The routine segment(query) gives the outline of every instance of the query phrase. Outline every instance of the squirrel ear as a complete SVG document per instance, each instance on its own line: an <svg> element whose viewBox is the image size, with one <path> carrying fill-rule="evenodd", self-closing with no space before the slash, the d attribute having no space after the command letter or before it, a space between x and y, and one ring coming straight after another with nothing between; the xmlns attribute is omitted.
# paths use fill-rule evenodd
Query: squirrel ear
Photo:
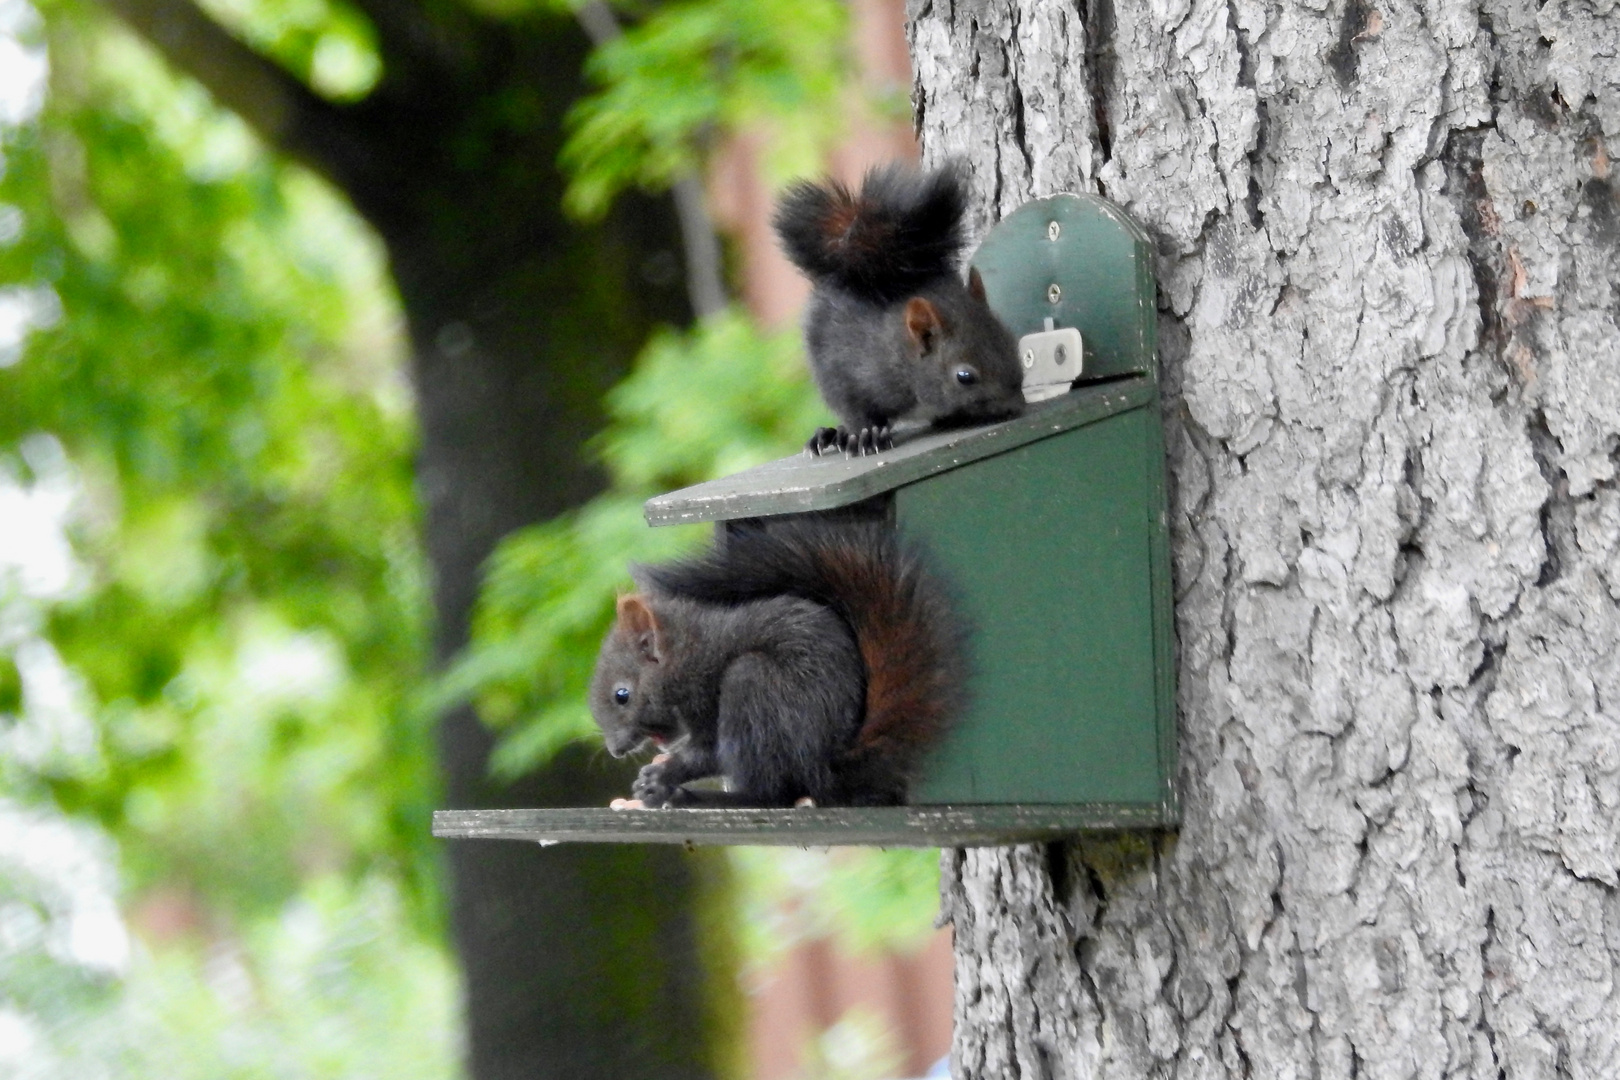
<svg viewBox="0 0 1620 1080"><path fill-rule="evenodd" d="M976 267L970 267L967 285L970 295L978 301L987 303L985 288L980 273Z"/></svg>
<svg viewBox="0 0 1620 1080"><path fill-rule="evenodd" d="M655 663L659 662L662 653L659 630L655 615L643 597L636 593L618 597L617 606L618 622L623 632L629 639L642 659Z"/></svg>
<svg viewBox="0 0 1620 1080"><path fill-rule="evenodd" d="M943 327L943 321L937 308L927 299L920 297L912 297L905 304L905 322L908 335L924 356L932 350Z"/></svg>

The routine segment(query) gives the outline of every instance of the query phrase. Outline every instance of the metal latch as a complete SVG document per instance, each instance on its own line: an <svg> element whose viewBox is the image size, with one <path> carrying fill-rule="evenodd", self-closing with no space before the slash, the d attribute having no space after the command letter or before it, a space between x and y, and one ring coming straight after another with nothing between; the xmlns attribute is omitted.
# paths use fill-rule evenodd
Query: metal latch
<svg viewBox="0 0 1620 1080"><path fill-rule="evenodd" d="M1043 401L1066 393L1082 373L1083 345L1081 334L1077 328L1055 328L1053 317L1046 317L1043 331L1024 335L1019 341L1019 350L1024 369L1022 392L1027 402Z"/></svg>

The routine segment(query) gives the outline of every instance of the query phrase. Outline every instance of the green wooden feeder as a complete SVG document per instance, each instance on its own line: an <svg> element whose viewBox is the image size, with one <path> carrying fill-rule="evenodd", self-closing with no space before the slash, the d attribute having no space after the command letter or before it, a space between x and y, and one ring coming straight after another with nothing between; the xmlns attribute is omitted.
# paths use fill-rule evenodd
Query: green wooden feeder
<svg viewBox="0 0 1620 1080"><path fill-rule="evenodd" d="M606 808L442 811L434 815L435 836L508 839L817 845L962 846L1042 840L1084 829L1167 826L1177 822L1173 614L1155 337L1156 312L1151 240L1118 207L1099 196L1062 195L1026 204L993 228L971 260L983 277L991 306L1018 336L1032 381L1045 381L1058 393L1004 424L920 436L891 451L865 458L795 456L649 500L644 510L650 526L827 511L880 515L921 540L953 583L974 629L974 704L926 763L906 807L754 810L686 809L617 812ZM1080 382L1068 392L1076 345L1083 348Z"/></svg>

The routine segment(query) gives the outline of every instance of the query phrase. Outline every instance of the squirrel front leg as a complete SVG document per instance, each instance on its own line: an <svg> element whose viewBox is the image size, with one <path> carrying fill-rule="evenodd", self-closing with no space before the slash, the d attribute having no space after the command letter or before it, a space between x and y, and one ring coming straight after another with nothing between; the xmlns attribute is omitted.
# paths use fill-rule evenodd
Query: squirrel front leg
<svg viewBox="0 0 1620 1080"><path fill-rule="evenodd" d="M681 785L689 781L716 775L720 771L717 759L712 749L694 745L690 743L657 759L642 768L632 788L632 797L639 800L645 808L658 808L675 804L678 800Z"/></svg>
<svg viewBox="0 0 1620 1080"><path fill-rule="evenodd" d="M892 425L884 423L863 427L853 432L843 426L818 428L805 445L804 451L811 456L824 456L837 453L846 457L873 455L895 447Z"/></svg>
<svg viewBox="0 0 1620 1080"><path fill-rule="evenodd" d="M873 426L866 427L848 438L843 447L845 456L864 456L873 455L893 448L894 444L892 427L886 423Z"/></svg>
<svg viewBox="0 0 1620 1080"><path fill-rule="evenodd" d="M848 439L848 433L841 427L818 427L804 446L804 452L812 456L819 456L842 451L843 443Z"/></svg>

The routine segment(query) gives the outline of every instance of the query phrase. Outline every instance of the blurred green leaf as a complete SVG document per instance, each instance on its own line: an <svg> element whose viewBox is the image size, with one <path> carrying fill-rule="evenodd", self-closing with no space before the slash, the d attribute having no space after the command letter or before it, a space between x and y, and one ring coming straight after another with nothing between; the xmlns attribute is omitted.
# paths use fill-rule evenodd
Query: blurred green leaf
<svg viewBox="0 0 1620 1080"><path fill-rule="evenodd" d="M298 893L310 867L399 873L425 926L435 918L431 843L420 826L435 796L427 728L409 707L425 661L427 609L412 472L413 432L393 300L377 243L324 184L273 159L194 84L182 82L96 8L60 0L47 8L54 94L35 122L0 131L0 204L14 208L20 226L0 250L0 287L46 298L14 363L0 370L0 453L29 454L47 434L80 496L69 523L85 583L48 603L38 630L71 672L74 708L87 713L88 752L5 762L6 782L21 790L43 782L63 808L93 816L118 838L132 891L182 883L224 913L270 912Z"/></svg>
<svg viewBox="0 0 1620 1080"><path fill-rule="evenodd" d="M381 60L371 23L354 7L339 0L200 0L201 6L218 21L332 101L352 101L363 97L374 87L381 75Z"/></svg>
<svg viewBox="0 0 1620 1080"><path fill-rule="evenodd" d="M390 1076L440 1078L457 1074L455 985L439 922L434 849L424 823L437 799L428 727L411 707L426 661L427 601L412 473L413 429L397 312L379 244L321 181L277 161L196 85L179 79L98 7L53 0L45 7L53 90L40 116L0 132L0 296L23 298L24 339L0 360L0 484L72 492L63 526L78 564L66 584L7 593L0 623L0 811L27 823L67 869L52 881L16 846L1 854L0 1006L28 1037L30 1075L212 1077ZM348 8L301 1L234 8L231 27L333 96L358 93L369 76L331 51L334 35L363 42L369 31ZM120 960L120 901L149 945ZM75 846L62 837L107 837Z"/></svg>
<svg viewBox="0 0 1620 1080"><path fill-rule="evenodd" d="M0 715L15 715L22 710L22 686L19 672L15 661L10 655L0 655Z"/></svg>
<svg viewBox="0 0 1620 1080"><path fill-rule="evenodd" d="M896 849L845 848L814 850L760 847L731 849L743 902L741 918L744 952L755 970L769 970L787 951L808 940L830 937L846 954L858 956L887 951L906 952L920 947L932 934L934 913L938 910L939 851L931 849Z"/></svg>
<svg viewBox="0 0 1620 1080"><path fill-rule="evenodd" d="M848 952L859 954L883 951L906 951L916 948L932 933L939 892L939 851L930 849L881 850L853 848L830 857L825 884L816 892L817 902L823 907L837 939Z"/></svg>
<svg viewBox="0 0 1620 1080"><path fill-rule="evenodd" d="M769 333L760 331L746 315L733 309L685 333L664 329L653 335L631 375L610 392L607 405L613 422L596 440L594 448L612 472L617 489L652 494L734 472L795 450L827 414L810 387L797 328Z"/></svg>
<svg viewBox="0 0 1620 1080"><path fill-rule="evenodd" d="M682 176L699 173L718 136L748 131L761 137L768 180L776 182L815 171L843 124L844 109L853 90L849 76L847 7L836 0L689 0L659 6L620 38L595 50L586 70L600 90L579 103L569 117L570 135L561 160L573 177L564 200L569 211L583 218L600 217L617 194L626 189L662 190Z"/></svg>

